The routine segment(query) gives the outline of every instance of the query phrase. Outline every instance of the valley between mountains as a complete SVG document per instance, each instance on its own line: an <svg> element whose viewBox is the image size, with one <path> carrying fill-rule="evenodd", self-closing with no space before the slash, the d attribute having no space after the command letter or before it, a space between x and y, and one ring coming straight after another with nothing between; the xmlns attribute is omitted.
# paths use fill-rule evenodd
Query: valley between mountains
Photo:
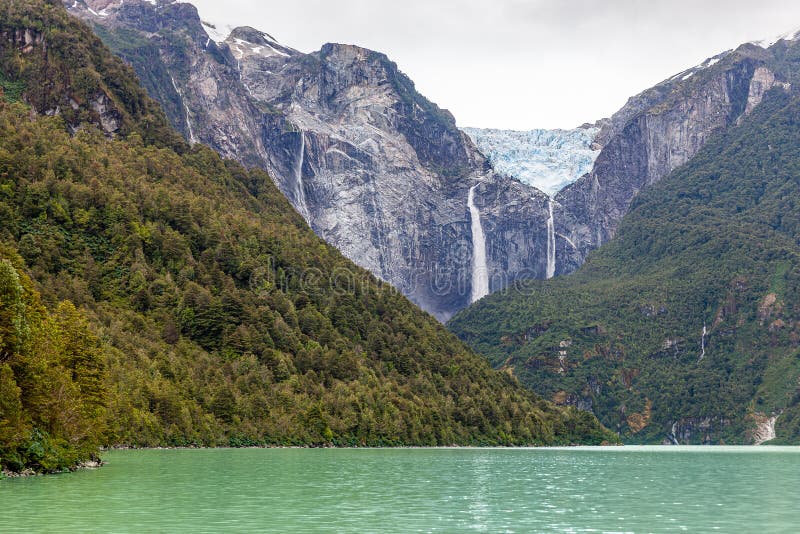
<svg viewBox="0 0 800 534"><path fill-rule="evenodd" d="M302 53L247 25L225 32L188 3L159 0L0 0L0 463L5 470L52 472L95 458L99 446L262 446L533 445L625 443L720 444L797 443L800 439L800 299L798 280L800 41L790 35L771 43L748 43L712 57L630 98L614 116L567 130L508 131L459 127L453 114L425 98L388 55L349 44L324 43L317 52Z"/></svg>
<svg viewBox="0 0 800 534"><path fill-rule="evenodd" d="M145 88L164 108L170 120L190 142L203 142L225 156L266 170L315 232L358 264L399 289L414 302L444 322L487 292L473 278L476 255L469 201L471 188L486 245L479 271L493 293L523 279L538 279L575 272L590 252L613 237L635 194L688 161L713 134L730 126L753 109L770 87L781 82L765 62L769 53L754 44L715 57L633 98L613 118L585 125L570 146L569 132L553 132L559 149L538 183L491 159L492 148L477 146L471 137L457 127L453 116L417 92L412 81L384 54L345 44L324 44L318 52L304 54L275 41L268 32L243 26L228 33L203 18L191 4L178 2L81 0L65 3L71 13L89 22L107 45L136 69ZM562 167L571 169L554 184L546 178ZM480 142L487 137L471 133Z"/></svg>
<svg viewBox="0 0 800 534"><path fill-rule="evenodd" d="M768 43L749 43L711 57L633 97L614 116L572 130L516 132L458 128L452 115L425 99L385 55L349 45L326 44L318 52L303 54L276 42L268 33L245 27L224 35L187 4L108 4L103 15L94 14L79 2L71 11L89 21L110 46L142 73L148 91L162 101L173 123L189 137L206 142L221 153L264 168L317 234L443 321L458 313L448 326L493 363L555 402L591 411L626 440L638 442L735 443L798 439L790 415L797 403L798 372L795 345L774 337L780 331L793 338L792 297L772 289L790 287L793 259L772 267L768 261L731 263L721 251L698 253L702 240L689 238L705 207L667 210L664 198L653 202L667 217L638 221L638 201L665 189L680 197L693 195L685 178L699 154L725 161L723 138L743 130L766 99L793 99L797 85L796 44L792 34ZM723 177L739 184L766 178L741 174L712 178L701 201L737 205L713 242L727 246L741 238L742 202L757 202L753 190L720 189ZM785 202L761 212L782 221L794 214ZM747 315L726 330L722 325L725 306ZM669 245L653 251L642 244L669 234ZM745 307L730 292L741 286L752 292ZM640 227L638 241L618 235L620 228ZM634 261L649 265L645 281L635 278ZM746 146L776 155L776 143L757 148L755 137ZM756 272L773 272L772 283L758 282ZM752 323L766 324L767 334L743 328ZM687 275L709 261L705 277ZM614 260L616 267L597 271L596 264ZM775 239L761 236L761 246L775 247ZM763 317L781 313L779 326ZM718 345L722 332L731 339L724 348ZM661 255L668 255L671 272L661 265ZM783 190L777 182L757 190ZM528 280L558 279L540 286ZM693 357L698 342L703 358Z"/></svg>
<svg viewBox="0 0 800 534"><path fill-rule="evenodd" d="M247 169L172 129L160 105L149 97L130 67L111 53L84 23L68 14L60 2L0 1L0 214L0 465L9 472L58 472L95 459L101 446L307 446L550 445L616 443L618 437L600 425L592 414L545 401L476 354L394 288L355 265L313 233L263 169Z"/></svg>

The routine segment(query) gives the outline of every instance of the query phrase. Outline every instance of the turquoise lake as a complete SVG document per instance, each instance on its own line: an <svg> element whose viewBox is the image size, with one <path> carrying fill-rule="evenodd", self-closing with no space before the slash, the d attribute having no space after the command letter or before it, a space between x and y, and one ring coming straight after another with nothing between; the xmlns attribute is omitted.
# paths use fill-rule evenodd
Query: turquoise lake
<svg viewBox="0 0 800 534"><path fill-rule="evenodd" d="M100 469L54 476L0 480L0 532L209 532L494 532L800 532L800 447L629 447L540 449L240 449L112 451L103 456L108 465Z"/></svg>

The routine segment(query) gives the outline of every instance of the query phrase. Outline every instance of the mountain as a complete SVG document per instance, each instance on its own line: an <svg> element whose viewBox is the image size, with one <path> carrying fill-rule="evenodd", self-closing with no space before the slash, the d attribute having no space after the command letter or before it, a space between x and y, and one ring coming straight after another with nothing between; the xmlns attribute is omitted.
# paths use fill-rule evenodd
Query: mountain
<svg viewBox="0 0 800 534"><path fill-rule="evenodd" d="M555 200L562 209L556 211L556 232L569 238L575 245L573 263L580 265L588 254L614 236L619 222L628 211L632 201L639 193L690 160L713 136L742 121L758 104L770 88L787 84L786 72L781 72L777 49L766 50L753 44L747 44L737 49L714 56L701 64L676 75L630 99L626 105L609 120L601 121L602 127L594 142L602 148L591 172L557 194Z"/></svg>
<svg viewBox="0 0 800 534"><path fill-rule="evenodd" d="M1 0L0 5L0 341L0 467L49 471L68 468L96 453L97 445L395 445L596 443L615 440L591 415L552 405L519 386L513 378L493 370L427 314L314 235L263 170L248 170L199 144L184 143L126 65L57 2L41 0Z"/></svg>
<svg viewBox="0 0 800 534"><path fill-rule="evenodd" d="M82 0L64 2L73 14L88 21L107 44L136 69L149 93L162 103L172 123L192 142L201 140L226 157L266 170L318 235L443 321L470 303L517 280L567 274L579 268L589 253L612 237L636 194L691 159L710 137L736 123L753 109L769 86L780 83L767 51L754 44L716 56L638 95L610 119L601 121L590 148L601 149L590 172L554 195L552 202L544 192L503 175L503 164L494 157L500 173L456 124L452 116L417 93L412 82L383 54L348 45L327 44L319 51L306 55L281 44L264 32L242 26L229 33L200 18L192 5L161 0Z"/></svg>
<svg viewBox="0 0 800 534"><path fill-rule="evenodd" d="M319 235L443 320L468 303L528 278L548 278L575 272L594 250L613 239L636 199L694 158L712 140L744 124L771 90L790 91L796 81L792 39L784 39L767 48L752 43L713 57L637 95L610 119L600 121L589 148L600 150L590 171L549 198L537 189L503 176L456 126L452 117L420 96L384 55L347 45L325 45L320 52L305 55L282 46L266 34L244 27L224 36L200 20L191 5L138 3L134 0L121 6L111 1L104 16L94 16L78 3L72 12L92 22L97 33L142 74L149 92L164 102L172 121L191 139L204 139L220 152L270 170L280 188ZM771 410L753 409L749 421L742 418L741 404L750 393L736 393L719 414L706 417L702 408L670 413L680 402L661 398L658 419L639 432L628 431L655 417L646 400L657 401L656 394L623 402L617 397L596 399L586 391L606 391L590 374L555 390L517 365L514 372L526 383L559 402L586 408L591 398L594 411L633 441L658 441L668 434L679 441L700 441L698 428L705 427L708 440L747 440L752 421L771 421ZM520 301L484 324L470 325L462 318L452 321L457 332L500 365L509 357L517 340L533 338L544 326L522 311L532 304ZM583 301L583 294L555 293L552 308ZM571 338L541 341L553 344L569 358ZM580 327L600 335L605 327L588 318ZM261 128L233 131L249 120L264 123ZM358 156L365 146L372 150L371 159ZM750 376L736 375L737 384L747 384ZM633 380L626 367L621 384ZM237 120L238 100L247 103ZM693 311L683 307L681 312L692 318ZM463 317L486 320L469 312ZM554 282L552 287L579 282ZM414 272L432 273L419 279ZM613 297L626 302L624 292Z"/></svg>
<svg viewBox="0 0 800 534"><path fill-rule="evenodd" d="M587 125L573 130L549 130L543 129L524 131L472 128L464 129L476 145L488 158L490 162L497 171L538 189L552 197L561 190L591 171L594 163L599 154L599 147L594 143L600 128Z"/></svg>
<svg viewBox="0 0 800 534"><path fill-rule="evenodd" d="M786 39L767 49L748 44L722 57L717 65L699 68L677 77L696 80L681 93L661 101L661 114L645 113L638 119L617 118L619 124L628 123L616 139L608 140L588 181L600 178L615 145L622 149L624 140L640 142L642 129L652 133L646 138L663 141L654 132L671 132L669 118L684 108L683 127L687 144L677 147L669 143L630 165L641 168L642 187L621 222L600 228L604 236L616 236L588 257L586 264L575 274L545 283L527 283L490 297L454 318L449 327L478 351L489 355L494 365L510 372L547 398L592 412L631 443L800 443L800 284L798 233L800 222L798 148L800 144L800 93L796 90L800 43ZM699 109L710 109L720 129L706 138L692 121ZM665 85L634 100L629 106L651 107ZM705 142L686 164L664 177L670 165L686 160L703 138ZM706 94L705 103L685 99L694 94ZM611 123L607 131L620 130Z"/></svg>
<svg viewBox="0 0 800 534"><path fill-rule="evenodd" d="M326 44L318 52L304 54L280 44L267 34L244 26L228 34L201 19L192 5L165 2L81 0L67 3L71 13L90 22L99 36L137 70L150 94L162 103L173 124L190 140L200 140L227 157L267 170L279 187L318 234L358 264L399 289L413 301L443 321L487 292L498 290L517 279L548 276L549 198L540 191L496 172L468 136L458 129L452 115L421 96L410 81L386 55L350 45ZM564 260L557 272L567 272L577 267ZM472 211L470 207L470 190L474 190Z"/></svg>

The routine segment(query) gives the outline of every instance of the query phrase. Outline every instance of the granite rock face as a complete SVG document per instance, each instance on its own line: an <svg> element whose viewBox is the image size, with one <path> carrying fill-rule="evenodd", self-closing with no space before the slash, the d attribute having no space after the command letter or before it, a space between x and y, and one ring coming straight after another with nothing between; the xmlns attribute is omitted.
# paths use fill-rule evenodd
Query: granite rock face
<svg viewBox="0 0 800 534"><path fill-rule="evenodd" d="M418 94L413 83L383 54L350 45L328 44L308 55L278 44L270 35L247 27L234 29L228 36L201 20L191 4L144 0L67 2L70 12L92 23L100 37L136 69L149 93L162 103L169 117L190 141L208 144L224 156L264 168L317 233L360 265L393 285L443 322L472 301L474 249L468 195L472 186L486 242L486 266L492 292L519 278L544 277L547 264L548 197L538 190L496 173L468 136L458 129L452 115Z"/></svg>
<svg viewBox="0 0 800 534"><path fill-rule="evenodd" d="M581 266L589 253L613 237L620 222L638 193L689 161L712 136L737 123L760 103L766 92L775 87L790 89L790 84L775 73L771 63L781 54L780 47L793 46L794 41L784 41L767 50L752 43L708 59L702 64L682 72L630 99L624 107L611 117L572 132L593 132L594 163L590 171L554 194L557 275L569 273ZM468 130L509 175L525 182L536 183L530 171L540 158L545 160L539 166L546 167L550 160L562 161L560 172L565 172L579 155L585 157L586 139L576 146L564 146L571 139L570 131L562 132L555 142L549 139L553 134L549 132L545 143L540 142L541 132L500 132L489 130ZM539 148L529 156L529 161L520 161L520 148L520 135L529 146L531 133L537 133L536 143L547 145L548 152ZM542 181L559 169L547 168L542 171Z"/></svg>
<svg viewBox="0 0 800 534"><path fill-rule="evenodd" d="M580 264L588 253L613 237L619 222L626 213L638 192L659 180L690 160L713 135L736 123L758 105L767 91L777 86L789 90L789 84L778 79L770 66L773 52L753 45L744 45L734 51L724 53L671 78L633 98L609 120L603 121L596 142L602 149L591 172L561 191L555 198L564 208L564 217L557 220L557 227L577 245L576 255Z"/></svg>
<svg viewBox="0 0 800 534"><path fill-rule="evenodd" d="M775 51L749 44L711 59L632 98L620 112L594 126L597 130L592 149L601 150L591 171L550 198L539 190L498 172L447 112L418 94L413 83L383 54L350 45L328 44L308 55L282 45L268 34L244 26L229 33L202 21L193 5L162 0L65 0L70 12L92 24L100 37L135 68L148 92L161 103L172 123L192 142L201 142L246 165L264 168L314 231L358 264L397 287L414 302L444 321L472 302L476 269L487 273L490 291L500 290L519 279L568 274L581 266L589 252L611 238L637 193L689 160L712 135L731 125L758 104L766 91L785 82L771 65ZM485 265L477 265L468 198L472 186L485 242Z"/></svg>

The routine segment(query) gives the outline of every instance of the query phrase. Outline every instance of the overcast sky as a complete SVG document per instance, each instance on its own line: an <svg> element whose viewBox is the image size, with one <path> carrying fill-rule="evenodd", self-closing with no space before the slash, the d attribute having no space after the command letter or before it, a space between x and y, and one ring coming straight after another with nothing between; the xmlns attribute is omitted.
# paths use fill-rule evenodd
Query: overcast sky
<svg viewBox="0 0 800 534"><path fill-rule="evenodd" d="M516 129L571 127L612 115L631 96L713 55L748 41L769 37L800 27L800 0L291 0L269 1L241 0L189 0L199 8L202 18L221 24L253 26L274 36L283 44L307 53L319 49L324 42L356 44L386 53L413 80L422 94L453 113L459 125Z"/></svg>

